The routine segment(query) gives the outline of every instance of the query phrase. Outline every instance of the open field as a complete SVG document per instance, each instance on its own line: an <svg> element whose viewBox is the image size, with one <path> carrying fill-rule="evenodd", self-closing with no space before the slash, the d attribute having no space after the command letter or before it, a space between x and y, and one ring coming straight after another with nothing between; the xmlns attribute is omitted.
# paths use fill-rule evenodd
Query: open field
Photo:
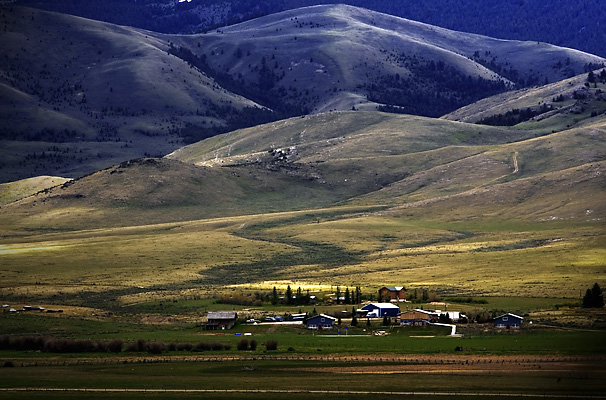
<svg viewBox="0 0 606 400"><path fill-rule="evenodd" d="M90 296L106 292L103 302L121 301L122 296L138 296L137 302L145 301L145 294L178 294L183 290L203 296L209 288L228 285L248 286L268 290L274 281L297 282L328 286L362 286L367 293L383 283L404 283L411 288L430 288L449 295L493 295L502 296L580 298L579 292L604 279L603 261L606 253L601 224L552 222L532 223L507 221L443 223L380 213L360 213L356 207L330 211L298 212L215 219L133 227L89 230L0 239L0 257L2 261L0 294L3 298L52 303L71 296ZM509 278L504 282L501 273L508 270Z"/></svg>
<svg viewBox="0 0 606 400"><path fill-rule="evenodd" d="M395 398L402 395L421 399L445 396L458 399L482 398L499 393L510 397L560 397L580 398L590 395L601 396L601 382L606 376L600 357L473 357L392 357L371 359L356 358L317 359L284 359L219 361L201 360L186 362L172 362L165 360L130 361L119 364L91 364L75 360L69 365L47 367L43 366L8 368L3 371L4 380L0 384L0 397L21 398L75 398L105 396L121 396L153 398L193 397L202 395L206 398L240 398L244 394L249 398L300 398L311 395L320 395L324 398ZM17 391L9 388L31 388L31 391Z"/></svg>

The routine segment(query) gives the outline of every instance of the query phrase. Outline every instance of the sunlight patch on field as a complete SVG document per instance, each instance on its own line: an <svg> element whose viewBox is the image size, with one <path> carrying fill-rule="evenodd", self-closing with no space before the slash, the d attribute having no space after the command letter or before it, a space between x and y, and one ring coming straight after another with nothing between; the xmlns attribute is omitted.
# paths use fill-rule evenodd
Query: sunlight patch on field
<svg viewBox="0 0 606 400"><path fill-rule="evenodd" d="M50 244L42 246L39 245L34 247L25 245L24 243L19 245L0 245L0 256L6 254L10 254L27 252L34 251L46 251L59 250L69 246L64 245Z"/></svg>

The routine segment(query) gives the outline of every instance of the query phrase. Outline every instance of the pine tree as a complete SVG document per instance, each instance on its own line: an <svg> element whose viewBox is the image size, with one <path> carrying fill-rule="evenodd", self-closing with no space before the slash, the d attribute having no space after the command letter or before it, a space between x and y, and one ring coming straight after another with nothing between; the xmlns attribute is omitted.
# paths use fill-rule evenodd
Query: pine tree
<svg viewBox="0 0 606 400"><path fill-rule="evenodd" d="M278 302L278 296L276 287L274 286L273 288L271 302L272 305L276 305Z"/></svg>
<svg viewBox="0 0 606 400"><path fill-rule="evenodd" d="M286 300L288 305L292 304L292 291L290 285L287 286L286 295Z"/></svg>
<svg viewBox="0 0 606 400"><path fill-rule="evenodd" d="M346 304L350 304L351 303L350 294L349 288L346 288L345 295L344 303Z"/></svg>

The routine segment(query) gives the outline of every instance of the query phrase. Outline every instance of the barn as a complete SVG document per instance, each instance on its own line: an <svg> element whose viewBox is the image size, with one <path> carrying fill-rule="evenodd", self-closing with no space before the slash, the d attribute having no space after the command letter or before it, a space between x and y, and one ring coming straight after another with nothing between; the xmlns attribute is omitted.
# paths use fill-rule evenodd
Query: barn
<svg viewBox="0 0 606 400"><path fill-rule="evenodd" d="M496 317L494 321L494 326L497 328L513 329L517 329L521 328L523 317L521 317L511 313L508 313L503 315Z"/></svg>
<svg viewBox="0 0 606 400"><path fill-rule="evenodd" d="M208 330L220 330L229 329L233 328L236 322L237 318L237 312L208 312L207 321L205 328Z"/></svg>

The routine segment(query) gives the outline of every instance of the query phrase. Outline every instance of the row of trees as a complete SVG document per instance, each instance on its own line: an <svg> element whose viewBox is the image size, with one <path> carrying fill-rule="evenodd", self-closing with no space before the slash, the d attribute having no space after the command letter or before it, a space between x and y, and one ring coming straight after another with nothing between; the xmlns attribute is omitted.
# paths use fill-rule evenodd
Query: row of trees
<svg viewBox="0 0 606 400"><path fill-rule="evenodd" d="M284 298L280 297L277 289L274 285L272 292L271 299L271 304L275 305L279 303L283 300L284 303L288 305L307 305L312 303L312 298L308 288L304 294L300 286L297 289L295 293L288 284ZM362 292L360 287L350 288L346 287L344 293L338 285L335 292L334 302L337 304L358 304L362 302Z"/></svg>

